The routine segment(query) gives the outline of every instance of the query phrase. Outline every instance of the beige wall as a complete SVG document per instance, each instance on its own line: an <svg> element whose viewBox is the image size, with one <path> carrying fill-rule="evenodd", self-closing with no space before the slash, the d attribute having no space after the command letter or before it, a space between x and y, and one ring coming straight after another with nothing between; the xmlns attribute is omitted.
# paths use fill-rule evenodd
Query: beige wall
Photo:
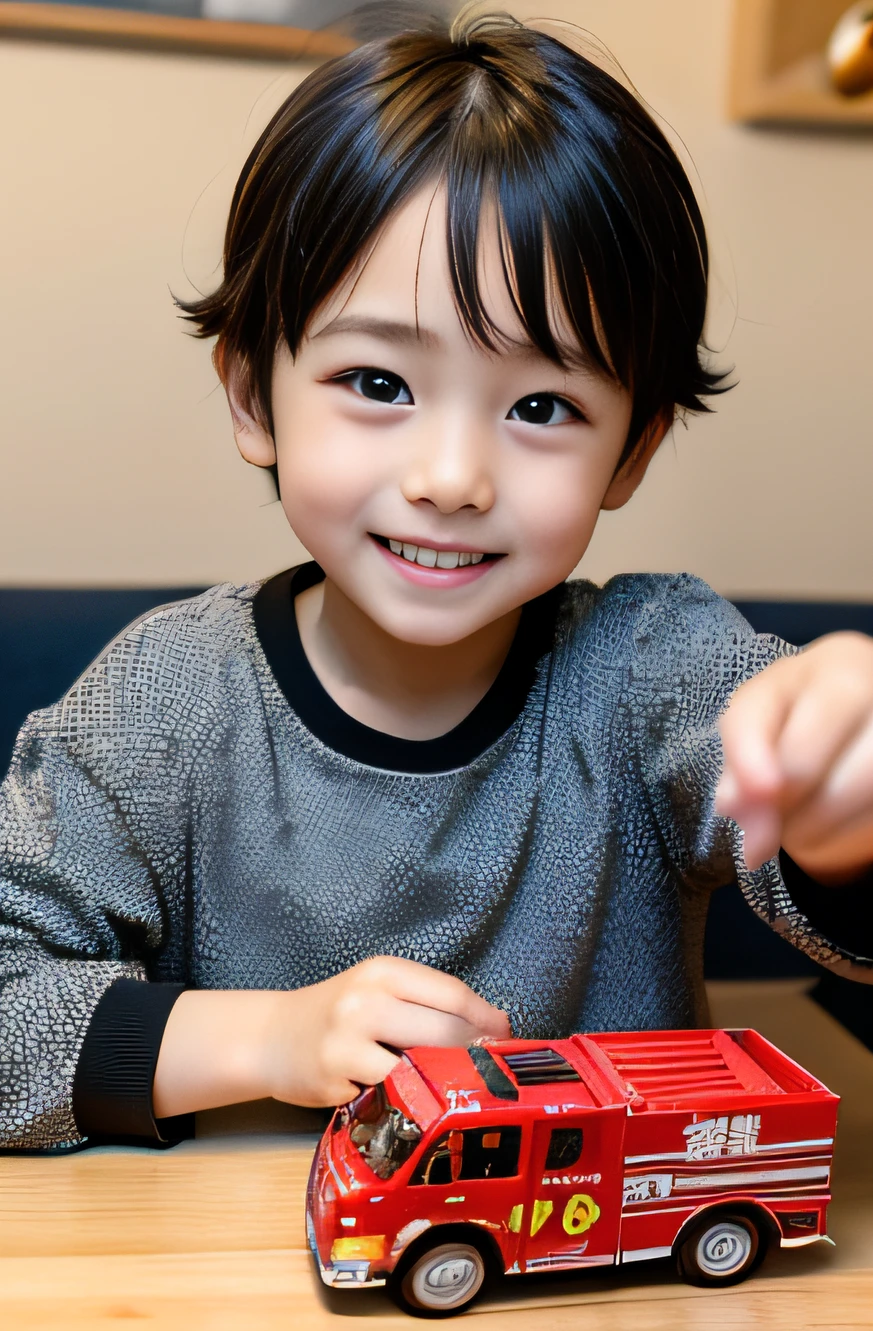
<svg viewBox="0 0 873 1331"><path fill-rule="evenodd" d="M0 440L0 585L179 585L258 577L296 560L300 551L263 477L238 460L206 345L183 336L167 288L186 294L214 283L224 211L245 149L303 69L7 42L0 45L0 237L2 421ZM581 571L599 580L622 569L692 569L723 591L749 594L873 599L871 368L873 364L873 139L754 131L725 124L722 113L730 0L551 0L542 10L587 25L613 49L644 96L682 136L702 178L716 252L717 279L711 334L742 381L712 418L695 421L662 450L640 494L623 513L605 516Z"/></svg>

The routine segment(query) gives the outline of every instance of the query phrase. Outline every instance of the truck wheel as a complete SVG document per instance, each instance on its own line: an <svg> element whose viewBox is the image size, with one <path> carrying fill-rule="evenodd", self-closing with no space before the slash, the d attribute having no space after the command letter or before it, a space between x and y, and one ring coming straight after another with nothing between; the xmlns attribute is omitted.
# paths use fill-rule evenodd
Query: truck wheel
<svg viewBox="0 0 873 1331"><path fill-rule="evenodd" d="M750 1275L763 1258L766 1247L765 1240L754 1220L742 1214L733 1214L725 1211L706 1216L693 1225L680 1245L677 1255L679 1273L688 1283L699 1285L728 1285L738 1283Z"/></svg>
<svg viewBox="0 0 873 1331"><path fill-rule="evenodd" d="M421 1316L435 1317L452 1315L467 1307L476 1297L483 1285L487 1272L483 1255L475 1245L457 1240L438 1245L422 1252L396 1274L392 1290L395 1299L405 1311Z"/></svg>

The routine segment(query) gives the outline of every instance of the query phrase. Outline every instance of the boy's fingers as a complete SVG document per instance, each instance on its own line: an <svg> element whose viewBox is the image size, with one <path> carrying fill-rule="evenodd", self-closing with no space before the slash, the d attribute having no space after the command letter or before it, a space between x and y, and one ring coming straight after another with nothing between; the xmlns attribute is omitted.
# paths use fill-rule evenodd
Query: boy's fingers
<svg viewBox="0 0 873 1331"><path fill-rule="evenodd" d="M780 737L796 693L797 683L778 668L786 662L776 662L737 690L719 722L724 758L724 771L716 793L718 811L734 817L734 806L748 801L771 800L778 794L781 782L778 748Z"/></svg>
<svg viewBox="0 0 873 1331"><path fill-rule="evenodd" d="M783 804L788 807L800 805L818 788L831 784L835 789L840 783L837 775L856 746L859 735L868 726L873 702L870 692L848 682L841 688L808 687L798 697L787 716L778 741L778 758L784 778Z"/></svg>
<svg viewBox="0 0 873 1331"><path fill-rule="evenodd" d="M838 883L842 874L847 881L856 876L868 873L873 865L873 838L869 815L865 814L849 819L839 827L832 829L824 840L810 842L801 829L800 836L795 840L790 828L785 828L784 845L792 859L810 876L827 883Z"/></svg>
<svg viewBox="0 0 873 1331"><path fill-rule="evenodd" d="M759 806L740 811L734 818L743 831L743 854L746 865L750 870L756 870L763 864L777 855L782 841L782 821L777 810L769 806Z"/></svg>
<svg viewBox="0 0 873 1331"><path fill-rule="evenodd" d="M792 857L802 862L804 858L822 869L873 862L873 720L837 757L823 782L801 803L785 817L784 843Z"/></svg>
<svg viewBox="0 0 873 1331"><path fill-rule="evenodd" d="M716 791L716 809L718 813L733 818L743 831L743 856L748 869L755 870L778 853L781 840L782 823L779 804L782 781L778 752L781 733L789 715L796 692L791 673L778 669L784 662L776 662L737 690L720 721L724 759L724 769Z"/></svg>
<svg viewBox="0 0 873 1331"><path fill-rule="evenodd" d="M383 957L364 963L368 980L383 988L399 999L461 1018L476 1030L477 1034L505 1039L510 1033L508 1019L505 1013L477 994L458 978L411 960L403 958Z"/></svg>
<svg viewBox="0 0 873 1331"><path fill-rule="evenodd" d="M797 808L831 777L832 771L869 722L873 708L873 644L855 635L841 634L819 640L802 654L775 662L738 689L721 721L725 766L717 792L717 811L741 820L738 813L746 807L776 802L783 811Z"/></svg>
<svg viewBox="0 0 873 1331"><path fill-rule="evenodd" d="M432 1008L404 1001L385 994L381 1001L366 1013L367 1022L366 1035L379 1043L401 1050L418 1045L449 1046L465 1047L481 1036L483 1032L463 1019Z"/></svg>
<svg viewBox="0 0 873 1331"><path fill-rule="evenodd" d="M873 645L852 635L837 635L819 641L803 653L774 663L738 689L721 721L725 766L716 794L716 811L734 819L744 831L744 855L749 868L756 868L776 853L780 844L806 850L826 866L829 854L848 850L835 830L873 809ZM849 846L857 847L859 833L852 832Z"/></svg>
<svg viewBox="0 0 873 1331"><path fill-rule="evenodd" d="M349 1082L357 1084L348 1098L354 1098L358 1093L360 1087L379 1084L387 1077L399 1061L399 1055L395 1054L372 1041L358 1041L339 1056L334 1071L336 1081L346 1078Z"/></svg>

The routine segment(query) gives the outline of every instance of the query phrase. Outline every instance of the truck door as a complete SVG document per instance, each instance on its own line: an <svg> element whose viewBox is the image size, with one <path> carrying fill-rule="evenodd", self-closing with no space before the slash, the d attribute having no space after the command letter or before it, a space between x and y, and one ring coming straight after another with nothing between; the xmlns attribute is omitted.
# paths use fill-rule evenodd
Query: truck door
<svg viewBox="0 0 873 1331"><path fill-rule="evenodd" d="M618 1249L622 1194L623 1162L621 1157L625 1110L615 1109L545 1116L534 1124L527 1201L521 1222L520 1269L524 1271L614 1263Z"/></svg>
<svg viewBox="0 0 873 1331"><path fill-rule="evenodd" d="M434 1225L465 1222L484 1227L501 1236L500 1245L508 1265L515 1257L518 1230L511 1218L520 1214L527 1180L522 1177L524 1154L522 1147L523 1129L520 1121L515 1123L498 1122L487 1126L460 1126L442 1132L422 1154L405 1190L407 1202L414 1198L415 1216L428 1220Z"/></svg>

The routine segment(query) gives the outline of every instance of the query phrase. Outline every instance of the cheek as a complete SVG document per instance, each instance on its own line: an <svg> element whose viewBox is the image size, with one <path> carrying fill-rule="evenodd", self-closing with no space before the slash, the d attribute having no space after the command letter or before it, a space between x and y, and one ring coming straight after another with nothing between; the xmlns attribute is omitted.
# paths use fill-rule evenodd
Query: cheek
<svg viewBox="0 0 873 1331"><path fill-rule="evenodd" d="M608 476L599 474L604 468L586 466L583 459L571 458L549 460L550 465L532 466L526 476L519 474L513 489L513 505L517 530L523 535L529 552L545 563L554 564L559 573L565 564L571 570L582 556L589 542L600 511L600 505L608 483Z"/></svg>
<svg viewBox="0 0 873 1331"><path fill-rule="evenodd" d="M348 483L348 476L340 472L332 474L308 463L300 466L279 467L281 501L287 520L298 537L309 550L313 551L315 546L323 547L326 541L335 542L337 532L351 532L352 520L358 508L358 497Z"/></svg>
<svg viewBox="0 0 873 1331"><path fill-rule="evenodd" d="M295 429L286 433L277 428L277 445L280 487L283 507L292 526L300 537L304 531L335 523L349 524L360 512L377 483L367 450L359 444L355 448L345 432L309 417L304 428L297 425Z"/></svg>

